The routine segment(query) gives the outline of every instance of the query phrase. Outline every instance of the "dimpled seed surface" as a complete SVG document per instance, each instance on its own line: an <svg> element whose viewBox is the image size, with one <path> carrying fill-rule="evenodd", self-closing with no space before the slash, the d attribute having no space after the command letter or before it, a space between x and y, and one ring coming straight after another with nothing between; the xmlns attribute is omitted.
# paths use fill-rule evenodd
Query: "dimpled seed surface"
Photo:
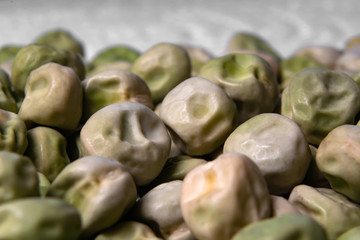
<svg viewBox="0 0 360 240"><path fill-rule="evenodd" d="M302 184L295 187L290 194L289 201L298 209L300 213L311 217L323 226L329 240L334 240L346 231L356 226L360 225L360 209L359 205L351 201L343 195L336 192L329 188L315 188Z"/></svg>
<svg viewBox="0 0 360 240"><path fill-rule="evenodd" d="M38 124L62 129L73 130L77 128L82 114L82 106L83 94L80 80L72 68L55 63L47 63L33 71L31 73L26 83L25 90L25 97L22 103L18 114L20 118L26 121Z"/></svg>
<svg viewBox="0 0 360 240"><path fill-rule="evenodd" d="M187 174L183 182L181 197L181 207L183 216L186 224L197 239L202 240L210 240L229 239L240 229L248 224L271 216L271 199L264 179L260 171L251 159L242 154L233 154L223 154L214 160L195 168Z"/></svg>
<svg viewBox="0 0 360 240"><path fill-rule="evenodd" d="M321 69L314 69L310 68L299 72L294 77L282 94L281 114L295 121L302 129L309 143L318 146L323 138L333 129L338 126L345 124L354 124L355 118L360 109L360 87L351 77L341 72L332 71Z"/></svg>
<svg viewBox="0 0 360 240"><path fill-rule="evenodd" d="M43 240L78 240L81 229L81 218L79 213L74 206L60 199L54 198L37 198L34 197L30 198L19 199L0 205L0 239L10 239Z"/></svg>
<svg viewBox="0 0 360 240"><path fill-rule="evenodd" d="M20 154L24 153L28 145L27 134L27 128L24 121L15 113L0 109L0 128L1 132L0 137L0 150L15 152Z"/></svg>
<svg viewBox="0 0 360 240"><path fill-rule="evenodd" d="M51 62L61 64L65 66L71 67L75 72L81 81L85 76L85 66L81 57L74 53L66 50L57 49L47 45L29 44L19 50L13 62L11 72L11 83L16 93L20 98L24 98L24 90L26 85L27 79L31 72L44 64Z"/></svg>
<svg viewBox="0 0 360 240"><path fill-rule="evenodd" d="M38 171L44 174L48 179L48 180L53 181L66 165L70 162L66 149L67 144L66 139L63 135L54 129L41 126L39 126L28 130L27 134L28 138L28 146L24 154L30 158L36 167Z"/></svg>
<svg viewBox="0 0 360 240"><path fill-rule="evenodd" d="M146 82L150 89L153 102L156 104L162 101L166 94L173 88L181 82L191 76L191 62L186 50L176 44L168 43L160 43L155 45L138 57L133 64L130 71L141 77Z"/></svg>
<svg viewBox="0 0 360 240"><path fill-rule="evenodd" d="M80 148L82 155L94 155L101 156L118 161L124 165L134 178L137 185L144 185L148 184L157 177L164 165L169 155L170 150L171 140L164 124L158 116L149 108L142 104L134 102L123 102L112 104L101 109L91 116L80 131Z"/></svg>
<svg viewBox="0 0 360 240"><path fill-rule="evenodd" d="M268 63L260 57L254 54L233 53L214 58L203 65L197 76L205 78L215 83L223 89L237 105L239 113L239 121L243 122L252 117L258 114L266 112L272 112L277 104L279 96L279 89L275 75Z"/></svg>
<svg viewBox="0 0 360 240"><path fill-rule="evenodd" d="M184 81L167 94L161 105L159 116L170 129L175 144L184 152L190 155L203 155L212 152L222 144L229 133L233 130L237 123L237 113L235 104L219 86L206 79L197 77L193 77Z"/></svg>
<svg viewBox="0 0 360 240"><path fill-rule="evenodd" d="M49 190L49 196L60 198L74 205L80 213L82 221L81 239L87 239L93 237L101 231L109 227L122 218L135 202L137 193L136 187L133 179L129 173L124 169L123 165L113 160L95 156L87 156L72 162L66 166L52 183Z"/></svg>
<svg viewBox="0 0 360 240"><path fill-rule="evenodd" d="M360 172L360 126L352 125L342 125L332 130L324 139L320 144L316 156L316 164L329 182L332 189L343 194L354 201L360 204L360 195L359 191L360 177L359 170Z"/></svg>
<svg viewBox="0 0 360 240"><path fill-rule="evenodd" d="M17 113L18 109L17 104L11 89L10 79L8 74L0 67L0 108L4 110L12 112Z"/></svg>
<svg viewBox="0 0 360 240"><path fill-rule="evenodd" d="M137 202L132 211L131 214L135 220L142 222L152 227L155 231L160 233L164 239L191 239L193 238L191 233L184 222L180 206L180 199L181 195L182 181L178 180L174 180L159 185L155 187L148 192Z"/></svg>
<svg viewBox="0 0 360 240"><path fill-rule="evenodd" d="M0 79L0 109L17 113L26 97L12 77L24 76L25 86L30 74L50 61L73 69L80 81L84 79L79 73L90 77L107 70L122 69L132 71L135 61L147 55L137 70L149 70L147 83L156 89L165 86L170 88L162 100L151 102L143 116L132 108L114 121L102 110L115 102L131 101L129 92L115 92L120 83L111 80L103 84L108 91L94 95L96 110L88 116L83 112L76 127L70 129L21 119L27 126L21 129L14 119L0 121L0 146L23 155L32 147L30 141L32 130L47 127L64 135L68 146L53 144L57 138L51 135L37 150L54 167L61 152L69 153L71 161L64 164L68 167L81 161L83 156L100 158L99 153L114 154L114 158L102 160L97 164L86 163L69 171L62 169L50 179L37 171L38 184L27 178L22 168L30 164L15 164L16 171L10 171L0 164L0 171L4 169L6 181L0 181L7 189L3 192L19 191L29 183L40 193L33 204L29 204L24 214L19 204L12 208L8 204L30 198L10 199L0 204L0 211L5 206L5 214L0 214L0 235L0 239L27 240L93 240L99 236L114 239L138 240L145 238L160 240L210 240L206 237L192 235L193 229L209 226L204 232L214 240L231 240L238 232L267 220L273 223L250 232L279 240L298 240L304 238L324 240L322 235L312 236L320 230L314 221L327 219L331 224L321 226L327 233L342 232L340 236L358 227L358 204L354 203L357 192L357 138L345 133L336 136L337 142L322 150L330 155L326 157L327 172L323 176L316 163L317 148L326 141L322 138L319 144L311 143L305 134L303 138L312 152L311 167L306 169L306 164L299 166L300 162L283 161L268 164L265 169L270 170L280 166L286 173L280 179L277 191L283 191L283 185L288 189L285 194L272 195L262 171L251 156L243 154L259 170L230 161L223 164L216 164L199 179L188 184L194 204L203 204L193 211L192 224L176 222L180 212L182 192L178 183L175 191L165 190L172 180L182 179L184 187L187 178L197 169L218 161L218 156L224 155L224 143L233 130L241 124L266 112L280 114L281 107L300 99L304 105L295 115L304 111L317 131L334 121L329 118L314 117L314 112L303 110L316 102L320 115L329 107L344 107L330 117L344 117L353 107L346 100L335 106L332 100L353 96L348 90L339 95L336 90L357 88L351 84L344 86L326 76L323 85L330 84L331 97L323 100L321 91L304 101L305 95L318 89L316 83L295 87L297 96L287 101L278 97L289 95L287 90L272 99L268 97L270 90L281 87L284 79L311 65L339 70L360 84L360 38L343 42L349 35L357 32L360 1L337 2L333 0L273 1L260 0L247 2L232 0L223 3L217 0L184 2L178 1L133 0L129 2L112 0L98 2L94 0L65 2L15 1L0 1L0 28L3 36L0 40L0 67L8 73L3 86ZM166 124L165 131L156 131L158 125L164 126L162 119L153 123L153 113L160 114L162 102L170 92L189 78L184 79L172 86L179 76L189 72L181 67L190 64L190 76L198 77L199 67L224 57L224 49L229 61L220 65L220 74L215 71L202 78L209 79L216 75L228 79L229 91L224 91L237 107L234 115L231 107L212 94L209 86L201 85L194 96L188 98L187 106L175 108L172 115L181 116L188 120L187 126L180 124L176 130ZM303 143L294 148L289 147L291 130L273 127L262 146L259 138L247 143L248 149L260 158L269 157L286 160L282 153L293 151L292 158L301 158ZM38 41L39 32L54 24L74 30L74 35L85 41L82 58L60 43L64 34L41 42L56 47L56 51L27 48ZM135 205L145 199L148 192L153 194L146 212L166 228L162 235L153 221L147 225L127 222ZM295 204L289 201L289 191L304 183L325 189L315 189L325 197L320 200L307 194L302 199L310 199L313 205ZM338 59L324 53L292 59L297 53L290 51L310 43L339 47ZM43 199L53 199L55 183L59 180L57 201L65 195L78 213L71 215L72 219L61 217L67 210L53 206L42 210L36 206L47 206ZM165 40L173 47L184 50L173 61L171 52L159 50L148 55L147 49ZM268 70L273 70L275 88L258 79L266 75L256 63L265 62L252 60L261 58L268 62ZM301 215L313 221L300 221L296 218L276 218L292 211L304 213L308 205L314 216ZM9 90L14 92L15 108L9 109L1 105L2 93L7 101L6 80L10 83ZM187 42L211 51L210 56L190 55L196 51L185 47ZM61 100L38 97L29 108L29 113L45 102L65 103ZM103 118L95 118L88 135L81 135L92 117L100 111ZM34 83L34 89L46 89L46 78ZM357 108L349 125L359 124L360 112ZM243 100L248 97L253 100L251 104L233 99L228 92L236 94ZM131 202L120 217L118 216L127 199ZM239 78L242 82L243 92L234 86ZM123 172L129 182L122 184L119 179ZM181 55L186 52L190 61L181 62ZM220 114L210 119L214 109L221 109ZM99 66L94 65L94 53L98 53ZM167 139L162 146L153 143L160 139ZM268 207L267 214L258 214L264 206ZM121 170L109 170L110 166L122 166ZM262 127L258 124L248 129L255 131ZM290 172L285 163L299 170ZM270 121L261 130L271 130ZM200 152L186 150L195 145ZM103 86L99 84L92 88L100 91ZM25 223L13 221L15 215ZM305 172L308 179L297 178ZM66 118L72 118L73 114L63 113ZM250 233L245 239L256 240ZM112 109L112 114L125 110ZM43 55L54 52L56 57ZM21 182L14 187L11 181ZM351 190L342 193L334 190ZM24 48L30 51L23 55ZM279 56L277 49L285 55ZM241 227L234 225L244 222ZM339 240L337 236L330 237Z"/></svg>
<svg viewBox="0 0 360 240"><path fill-rule="evenodd" d="M299 126L292 120L279 114L273 113L262 113L248 120L236 128L225 141L223 151L225 153L235 152L244 154L251 158L257 165L266 179L269 189L272 194L284 194L290 192L292 188L302 181L306 173L311 159L311 155L309 147L305 137Z"/></svg>
<svg viewBox="0 0 360 240"><path fill-rule="evenodd" d="M88 119L93 114L100 109L113 103L126 101L137 102L145 105L152 109L154 108L151 97L151 93L145 81L136 75L128 71L120 70L108 70L95 75L82 81L82 85L84 92L84 114L83 119Z"/></svg>

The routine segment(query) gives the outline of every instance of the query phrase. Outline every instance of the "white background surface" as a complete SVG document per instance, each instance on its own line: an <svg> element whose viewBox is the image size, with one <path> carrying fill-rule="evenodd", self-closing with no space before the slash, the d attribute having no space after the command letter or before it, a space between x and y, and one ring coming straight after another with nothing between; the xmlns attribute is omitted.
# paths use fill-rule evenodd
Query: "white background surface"
<svg viewBox="0 0 360 240"><path fill-rule="evenodd" d="M207 0L131 0L127 1L105 0L98 1L92 0L85 1L75 0L50 1L28 0L0 0L0 47L9 44L27 44L34 40L41 34L46 31L61 27L70 31L84 44L87 59L91 59L97 52L111 45L120 44L128 45L140 51L145 51L153 45L160 42L169 42L202 46L214 55L221 54L225 49L228 41L233 34L238 31L244 31L256 33L265 39L285 58L297 49L306 45L324 45L342 48L348 38L360 34L360 0L354 0Z"/></svg>

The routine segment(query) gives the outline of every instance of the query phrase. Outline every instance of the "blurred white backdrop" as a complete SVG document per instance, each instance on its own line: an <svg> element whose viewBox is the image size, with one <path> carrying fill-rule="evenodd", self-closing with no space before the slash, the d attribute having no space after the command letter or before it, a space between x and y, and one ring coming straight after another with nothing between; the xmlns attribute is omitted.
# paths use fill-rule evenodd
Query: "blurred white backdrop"
<svg viewBox="0 0 360 240"><path fill-rule="evenodd" d="M285 58L297 49L306 45L324 45L342 48L348 38L360 34L358 24L360 20L360 1L356 0L240 0L110 0L89 0L85 1L77 0L48 1L42 0L0 0L0 47L9 44L29 44L45 31L61 28L68 30L84 44L87 59L91 59L97 52L111 45L122 44L130 46L140 51L145 51L153 45L160 42L169 42L202 46L214 55L220 54L224 51L228 41L235 32L244 31L256 33L265 39Z"/></svg>

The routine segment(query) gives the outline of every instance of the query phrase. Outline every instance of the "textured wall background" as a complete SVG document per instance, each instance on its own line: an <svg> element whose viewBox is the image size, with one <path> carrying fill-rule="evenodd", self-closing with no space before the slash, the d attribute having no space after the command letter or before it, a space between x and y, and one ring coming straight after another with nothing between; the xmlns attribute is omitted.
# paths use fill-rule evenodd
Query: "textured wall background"
<svg viewBox="0 0 360 240"><path fill-rule="evenodd" d="M285 57L301 46L312 44L333 46L341 48L349 37L360 34L359 24L360 20L360 1L356 0L212 0L101 0L89 0L85 1L75 0L49 1L31 0L0 0L0 47L8 43L17 44L28 44L45 31L61 27L69 30L84 43L88 59L94 56L96 52L110 45L117 44L127 44L142 52L161 41L192 44L202 46L215 55L223 52L230 37L237 31L246 31L255 32L267 40Z"/></svg>

